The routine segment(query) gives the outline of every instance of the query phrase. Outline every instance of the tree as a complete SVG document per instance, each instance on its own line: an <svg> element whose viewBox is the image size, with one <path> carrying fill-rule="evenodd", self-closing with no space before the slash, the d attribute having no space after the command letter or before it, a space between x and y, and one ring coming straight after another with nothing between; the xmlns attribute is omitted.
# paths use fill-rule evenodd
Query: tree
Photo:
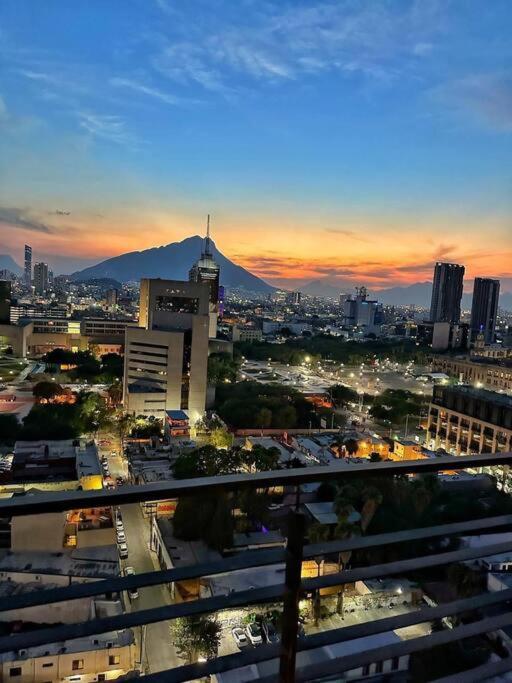
<svg viewBox="0 0 512 683"><path fill-rule="evenodd" d="M240 363L237 359L233 359L229 353L212 353L208 359L208 382L213 385L217 385L225 382L232 383L237 381Z"/></svg>
<svg viewBox="0 0 512 683"><path fill-rule="evenodd" d="M352 402L357 402L358 398L357 392L349 387L344 385L335 385L330 388L329 392L335 405L342 407L344 407Z"/></svg>
<svg viewBox="0 0 512 683"><path fill-rule="evenodd" d="M114 423L114 427L121 440L122 446L124 449L124 441L126 437L130 432L134 424L135 420L135 416L125 412L121 411L115 416Z"/></svg>
<svg viewBox="0 0 512 683"><path fill-rule="evenodd" d="M0 414L0 442L2 442L10 444L16 441L21 430L21 426L15 414Z"/></svg>
<svg viewBox="0 0 512 683"><path fill-rule="evenodd" d="M370 462L374 462L374 463L383 461L381 455L377 452L372 452L370 455Z"/></svg>
<svg viewBox="0 0 512 683"><path fill-rule="evenodd" d="M357 440L353 438L350 438L344 441L344 445L345 449L349 456L353 456L357 454L359 446Z"/></svg>
<svg viewBox="0 0 512 683"><path fill-rule="evenodd" d="M215 427L210 433L209 437L211 445L217 448L228 448L232 445L233 441L233 436L226 428L222 427Z"/></svg>
<svg viewBox="0 0 512 683"><path fill-rule="evenodd" d="M199 657L203 657L207 659L212 659L216 657L220 643L222 629L216 618L210 615L200 615L202 616L187 617L175 619L171 623L171 639L179 655L189 663L197 662Z"/></svg>
<svg viewBox="0 0 512 683"><path fill-rule="evenodd" d="M41 381L36 384L33 388L32 392L34 397L39 401L43 403L52 402L55 398L63 393L63 389L58 383L51 381Z"/></svg>
<svg viewBox="0 0 512 683"><path fill-rule="evenodd" d="M109 386L107 390L108 397L110 402L113 407L117 406L121 403L123 394L123 388L121 382L115 382Z"/></svg>
<svg viewBox="0 0 512 683"><path fill-rule="evenodd" d="M112 381L119 379L123 376L124 364L123 357L116 353L109 353L101 356L101 365L100 370L105 379Z"/></svg>

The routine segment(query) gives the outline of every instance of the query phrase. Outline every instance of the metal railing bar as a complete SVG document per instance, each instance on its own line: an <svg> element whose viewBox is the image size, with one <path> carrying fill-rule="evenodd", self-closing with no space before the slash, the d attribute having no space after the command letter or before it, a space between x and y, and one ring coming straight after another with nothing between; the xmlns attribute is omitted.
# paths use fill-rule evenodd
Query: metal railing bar
<svg viewBox="0 0 512 683"><path fill-rule="evenodd" d="M435 680L431 683L480 683L495 676L510 672L512 669L512 657L508 657L501 660L484 664L469 670Z"/></svg>
<svg viewBox="0 0 512 683"><path fill-rule="evenodd" d="M301 638L298 642L298 651L305 651L384 632L407 627L453 615L498 604L504 604L512 600L512 588L494 593L486 593L433 607L403 614L335 629L330 629ZM153 674L148 677L148 683L179 683L210 674L214 674L268 660L279 656L279 645L260 647L250 651L219 657L207 663L187 665Z"/></svg>
<svg viewBox="0 0 512 683"><path fill-rule="evenodd" d="M449 552L418 557L365 567L356 568L305 580L302 583L303 590L308 591L350 583L360 580L376 578L437 566L500 554L512 550L512 540L506 542L472 548L465 548Z"/></svg>
<svg viewBox="0 0 512 683"><path fill-rule="evenodd" d="M74 584L68 586L0 598L0 612L24 608L110 593L118 592L132 588L140 588L183 580L220 574L255 567L259 567L271 564L281 563L285 561L285 549L278 549L246 551L238 555L215 562L198 564L166 570L155 571L128 576Z"/></svg>
<svg viewBox="0 0 512 683"><path fill-rule="evenodd" d="M282 597L284 589L282 584L267 587L232 593L225 595L150 609L87 622L37 630L32 632L0 637L0 653L14 649L25 648L57 641L81 637L180 617L219 611L231 607L268 602ZM339 573L302 581L302 589L306 591L336 585L366 578L375 578L402 572L501 553L512 549L512 541L478 548L472 548L407 560L344 571Z"/></svg>
<svg viewBox="0 0 512 683"><path fill-rule="evenodd" d="M500 464L512 465L512 453L497 453L474 456L450 456L408 461L388 461L376 463L339 464L335 463L328 466L320 466L259 472L251 474L245 473L169 481L139 486L125 486L107 493L103 491L70 491L43 493L0 500L0 516L20 516L34 514L41 512L59 512L77 508L99 507L103 505L119 505L193 495L205 490L236 490L242 488L265 488L315 482L339 477L346 480L366 476L389 476L412 473L424 473L447 470L456 470Z"/></svg>
<svg viewBox="0 0 512 683"><path fill-rule="evenodd" d="M512 624L512 612L488 618L469 624L404 641L398 643L376 648L359 653L339 657L316 664L300 668L296 672L296 683L313 679L331 674L350 670L379 661L383 661L395 657L401 657L425 650L429 650L437 646L490 632ZM259 678L259 683L269 683L276 680L275 676Z"/></svg>
<svg viewBox="0 0 512 683"><path fill-rule="evenodd" d="M303 551L304 558L310 558L325 554L363 549L442 536L450 536L466 532L473 532L480 530L512 525L512 514L487 518L483 518L461 522L422 528L413 529L367 536L359 536L322 543L306 545Z"/></svg>
<svg viewBox="0 0 512 683"><path fill-rule="evenodd" d="M93 636L100 633L105 633L183 617L216 612L226 609L262 603L279 601L284 593L284 584L249 590L236 592L225 595L169 605L143 610L72 624L68 624L0 637L0 653L23 649L71 639Z"/></svg>

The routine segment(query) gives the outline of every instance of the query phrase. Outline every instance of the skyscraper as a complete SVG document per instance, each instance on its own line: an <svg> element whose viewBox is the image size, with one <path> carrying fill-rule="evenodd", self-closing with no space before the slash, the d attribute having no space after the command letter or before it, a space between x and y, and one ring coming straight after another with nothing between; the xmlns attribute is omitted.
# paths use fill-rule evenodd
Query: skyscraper
<svg viewBox="0 0 512 683"><path fill-rule="evenodd" d="M206 401L209 317L209 290L207 284L155 279L142 279L140 289L139 327L127 327L125 336L124 399L125 408L131 413L157 417L163 419L167 410L185 410L193 423L204 413Z"/></svg>
<svg viewBox="0 0 512 683"><path fill-rule="evenodd" d="M26 286L30 287L32 280L32 249L30 245L25 245L24 256L24 281Z"/></svg>
<svg viewBox="0 0 512 683"><path fill-rule="evenodd" d="M479 333L483 333L485 343L489 344L494 341L495 329L497 315L500 286L500 281L495 279L476 277L474 283L471 316L471 336L473 341Z"/></svg>
<svg viewBox="0 0 512 683"><path fill-rule="evenodd" d="M463 281L465 269L462 265L438 262L435 266L430 313L430 322L447 322L454 325L460 321L461 307L461 301L463 290Z"/></svg>
<svg viewBox="0 0 512 683"><path fill-rule="evenodd" d="M210 215L207 216L207 232L204 244L204 249L201 254L200 258L192 267L189 272L189 281L199 283L207 283L209 287L209 297L210 327L209 334L211 338L216 337L219 300L219 290L220 268L215 261L211 252L210 225Z"/></svg>
<svg viewBox="0 0 512 683"><path fill-rule="evenodd" d="M44 295L48 288L48 277L49 275L48 264L41 262L34 264L34 286L36 294L40 295Z"/></svg>

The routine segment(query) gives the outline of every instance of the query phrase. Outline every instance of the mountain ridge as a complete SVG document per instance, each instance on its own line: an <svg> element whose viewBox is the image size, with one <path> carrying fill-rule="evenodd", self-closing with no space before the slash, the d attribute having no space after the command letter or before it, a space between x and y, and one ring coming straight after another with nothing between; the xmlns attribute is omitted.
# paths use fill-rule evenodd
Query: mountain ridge
<svg viewBox="0 0 512 683"><path fill-rule="evenodd" d="M93 266L74 272L71 276L72 281L102 278L112 278L122 282L137 280L144 277L160 277L166 279L186 280L190 269L194 262L200 257L204 244L204 238L196 235L177 242L173 242L168 244L139 251L128 252L105 260ZM211 253L220 267L220 281L222 285L231 288L241 288L249 291L269 293L275 290L273 286L233 262L220 252L211 240Z"/></svg>

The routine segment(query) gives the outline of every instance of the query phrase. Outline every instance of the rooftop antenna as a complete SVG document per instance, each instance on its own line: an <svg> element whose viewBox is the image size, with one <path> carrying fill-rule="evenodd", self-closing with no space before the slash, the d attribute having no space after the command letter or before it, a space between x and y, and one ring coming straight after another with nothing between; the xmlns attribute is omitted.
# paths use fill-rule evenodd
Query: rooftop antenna
<svg viewBox="0 0 512 683"><path fill-rule="evenodd" d="M206 231L205 248L205 255L207 256L211 256L210 247L210 214L208 214L207 217L207 227Z"/></svg>

